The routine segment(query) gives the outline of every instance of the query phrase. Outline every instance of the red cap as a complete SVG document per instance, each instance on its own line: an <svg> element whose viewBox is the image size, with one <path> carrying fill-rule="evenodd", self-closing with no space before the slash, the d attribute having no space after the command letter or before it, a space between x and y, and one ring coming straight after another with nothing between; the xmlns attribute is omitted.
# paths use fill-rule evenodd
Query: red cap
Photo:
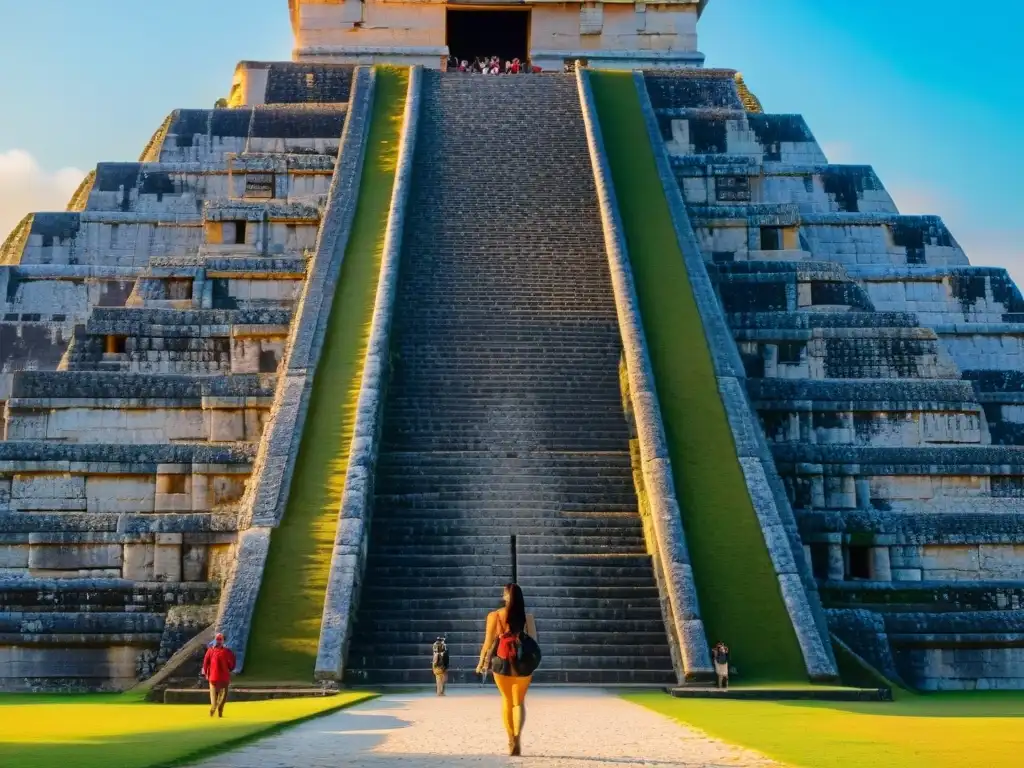
<svg viewBox="0 0 1024 768"><path fill-rule="evenodd" d="M215 636L215 640L221 642L225 641L224 640L224 634L222 633L217 633Z"/></svg>

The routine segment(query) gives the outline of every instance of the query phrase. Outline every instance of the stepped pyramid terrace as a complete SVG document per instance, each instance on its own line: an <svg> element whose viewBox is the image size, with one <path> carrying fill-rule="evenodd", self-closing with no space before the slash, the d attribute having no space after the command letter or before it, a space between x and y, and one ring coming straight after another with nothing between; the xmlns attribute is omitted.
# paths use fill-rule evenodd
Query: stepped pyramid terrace
<svg viewBox="0 0 1024 768"><path fill-rule="evenodd" d="M699 688L714 680L709 643L729 643L740 682L780 685L847 683L850 666L867 665L896 685L925 690L1024 688L1024 297L1004 269L972 264L940 217L902 214L871 166L831 164L802 116L770 113L735 70L704 68L696 37L705 1L498 4L290 0L295 60L239 63L224 108L172 110L134 162L100 162L62 212L31 213L0 244L0 400L0 691L124 690L157 674L163 686L192 682L210 633L223 630L239 656L240 685L412 686L432 683L428 660L434 638L447 634L454 684L473 681L485 620L507 582L521 583L545 648L537 683ZM448 61L495 52L541 71L498 77L446 71Z"/></svg>

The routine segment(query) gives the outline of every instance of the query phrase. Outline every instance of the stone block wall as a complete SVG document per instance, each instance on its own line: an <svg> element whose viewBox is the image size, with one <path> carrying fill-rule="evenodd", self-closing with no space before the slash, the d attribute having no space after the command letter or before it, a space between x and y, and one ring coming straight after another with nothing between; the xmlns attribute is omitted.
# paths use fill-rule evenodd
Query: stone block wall
<svg viewBox="0 0 1024 768"><path fill-rule="evenodd" d="M5 245L0 280L0 399L3 406L0 476L0 690L120 689L147 675L213 619L221 585L234 570L243 503L256 451L268 424L293 318L336 162L346 104L176 111L155 134L140 163L101 163L80 190L69 213L34 214Z"/></svg>
<svg viewBox="0 0 1024 768"><path fill-rule="evenodd" d="M708 71L700 76L647 72L646 83L675 176L746 371L747 394L756 409L797 520L805 550L822 592L832 630L885 672L924 689L1024 687L1015 645L1024 627L1016 613L1024 583L1024 452L1024 330L1023 299L1004 270L973 266L938 217L901 215L871 167L829 165L805 122L799 117L744 112L733 73Z"/></svg>

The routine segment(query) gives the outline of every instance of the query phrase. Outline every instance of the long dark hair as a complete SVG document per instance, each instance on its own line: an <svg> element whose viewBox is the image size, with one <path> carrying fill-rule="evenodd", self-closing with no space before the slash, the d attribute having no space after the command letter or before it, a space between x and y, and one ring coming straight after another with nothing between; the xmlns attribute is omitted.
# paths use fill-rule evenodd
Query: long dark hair
<svg viewBox="0 0 1024 768"><path fill-rule="evenodd" d="M507 622L510 634L518 634L524 631L526 626L526 614L525 603L522 591L518 584L514 583L509 583L504 587L509 596L507 607Z"/></svg>

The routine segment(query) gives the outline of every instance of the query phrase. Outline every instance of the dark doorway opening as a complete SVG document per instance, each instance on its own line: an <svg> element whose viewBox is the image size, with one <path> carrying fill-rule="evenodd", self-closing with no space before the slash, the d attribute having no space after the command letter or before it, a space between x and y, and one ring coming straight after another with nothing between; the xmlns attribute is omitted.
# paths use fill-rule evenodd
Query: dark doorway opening
<svg viewBox="0 0 1024 768"><path fill-rule="evenodd" d="M446 40L451 55L471 63L478 57L498 56L502 62L516 58L526 62L528 50L529 10L462 10L448 9L446 16Z"/></svg>

